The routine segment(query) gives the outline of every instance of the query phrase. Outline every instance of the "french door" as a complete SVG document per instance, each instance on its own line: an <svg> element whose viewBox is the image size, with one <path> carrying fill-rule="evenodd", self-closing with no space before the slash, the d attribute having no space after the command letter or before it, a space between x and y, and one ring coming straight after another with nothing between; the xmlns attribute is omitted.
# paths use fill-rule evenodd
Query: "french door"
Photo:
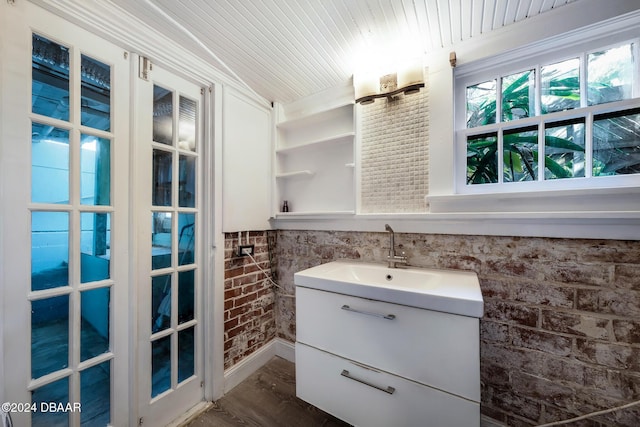
<svg viewBox="0 0 640 427"><path fill-rule="evenodd" d="M0 33L3 55L1 67L0 212L1 343L0 398L17 406L9 409L15 426L93 426L164 425L203 399L203 340L202 279L205 268L201 259L202 201L203 113L201 88L155 66L149 81L136 79L138 57L26 1L0 3Z"/></svg>
<svg viewBox="0 0 640 427"><path fill-rule="evenodd" d="M128 425L129 399L128 365L130 349L128 337L129 261L128 181L129 145L129 61L124 51L26 2L2 4L4 54L3 59L2 187L3 269L4 400L20 405L10 409L15 426Z"/></svg>
<svg viewBox="0 0 640 427"><path fill-rule="evenodd" d="M203 89L155 65L151 66L145 58L138 58L140 77L135 80L135 107L139 114L135 141L134 160L136 197L134 202L137 221L136 268L138 339L137 343L139 390L138 394L140 422L144 425L159 426L167 423L202 400L204 395L203 369L202 280L204 270L200 238L202 226L202 155Z"/></svg>

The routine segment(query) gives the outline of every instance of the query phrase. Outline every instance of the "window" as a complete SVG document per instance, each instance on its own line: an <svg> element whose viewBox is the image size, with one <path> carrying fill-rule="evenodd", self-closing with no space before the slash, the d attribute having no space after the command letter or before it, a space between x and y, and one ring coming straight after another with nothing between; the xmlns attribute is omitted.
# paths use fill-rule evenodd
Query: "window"
<svg viewBox="0 0 640 427"><path fill-rule="evenodd" d="M574 47L558 46L556 53L547 51L532 56L522 52L509 63L506 58L495 58L494 65L485 65L483 69L456 74L457 186L458 193L513 192L536 190L605 187L638 186L640 182L640 70L639 39L623 39L613 43L608 38L606 45L585 42Z"/></svg>

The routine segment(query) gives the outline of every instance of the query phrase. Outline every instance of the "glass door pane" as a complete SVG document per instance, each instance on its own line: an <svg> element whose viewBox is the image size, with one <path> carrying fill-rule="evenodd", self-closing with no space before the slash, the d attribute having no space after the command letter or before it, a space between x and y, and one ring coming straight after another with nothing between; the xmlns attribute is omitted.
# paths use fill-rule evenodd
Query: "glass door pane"
<svg viewBox="0 0 640 427"><path fill-rule="evenodd" d="M185 363L184 359L194 361L193 346L186 337L195 330L195 303L196 270L193 262L197 258L195 242L196 218L196 180L198 156L196 152L196 127L197 103L162 86L154 85L153 120L152 178L151 183L152 202L151 299L151 315L152 377L151 398L177 387L178 383L193 375L193 364ZM172 105L179 99L179 106ZM172 131L176 128L180 130L177 134ZM187 270L184 265L191 265Z"/></svg>
<svg viewBox="0 0 640 427"><path fill-rule="evenodd" d="M202 377L202 339L200 290L202 286L199 243L200 217L200 177L201 147L200 142L201 92L200 88L154 65L152 82L136 81L141 86L138 109L148 114L147 128L141 128L138 147L140 168L139 173L141 188L135 190L150 204L141 203L145 211L139 213L140 221L149 225L148 246L140 255L142 259L139 280L141 284L139 335L148 342L140 351L141 397L140 416L153 425L163 425L201 400L203 396Z"/></svg>
<svg viewBox="0 0 640 427"><path fill-rule="evenodd" d="M173 141L173 92L160 86L154 85L153 92L153 141L161 144L172 145Z"/></svg>
<svg viewBox="0 0 640 427"><path fill-rule="evenodd" d="M69 97L70 91L69 87L70 60L69 47L63 45L38 34L34 33L32 37L32 109L33 113L65 121L69 121Z"/></svg>
<svg viewBox="0 0 640 427"><path fill-rule="evenodd" d="M77 405L84 402L86 411L37 411L32 414L32 425L54 426L81 425L108 425L111 421L111 375L113 362L111 321L113 280L111 259L112 205L111 104L111 66L80 52L76 46L58 44L34 32L32 36L32 81L31 202L31 291L28 296L31 306L31 383L29 387L35 404L51 403ZM80 90L74 89L70 82L80 80Z"/></svg>

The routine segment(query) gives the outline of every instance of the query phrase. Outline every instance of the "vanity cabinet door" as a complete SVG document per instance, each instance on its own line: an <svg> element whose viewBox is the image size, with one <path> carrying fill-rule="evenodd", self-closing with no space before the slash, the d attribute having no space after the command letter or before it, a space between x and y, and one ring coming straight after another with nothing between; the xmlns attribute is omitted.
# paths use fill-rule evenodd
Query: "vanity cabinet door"
<svg viewBox="0 0 640 427"><path fill-rule="evenodd" d="M478 426L480 422L479 404L375 369L358 364L297 342L296 347L296 374L297 396L325 411L356 426L377 427L413 427L417 426L430 427L445 427Z"/></svg>
<svg viewBox="0 0 640 427"><path fill-rule="evenodd" d="M478 402L480 398L479 357L479 324L476 318L431 311L306 288L298 286L296 290L296 305L297 341L317 348L394 374Z"/></svg>

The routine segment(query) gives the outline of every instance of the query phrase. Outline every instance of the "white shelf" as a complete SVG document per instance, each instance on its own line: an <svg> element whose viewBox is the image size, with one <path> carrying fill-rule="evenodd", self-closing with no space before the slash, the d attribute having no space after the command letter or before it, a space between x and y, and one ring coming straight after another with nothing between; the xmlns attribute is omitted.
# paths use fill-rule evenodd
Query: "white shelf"
<svg viewBox="0 0 640 427"><path fill-rule="evenodd" d="M280 129L294 129L299 127L312 125L324 121L329 120L334 117L345 113L341 110L349 108L353 110L354 102L350 102L342 105L314 112L310 114L283 121L277 124L276 127Z"/></svg>
<svg viewBox="0 0 640 427"><path fill-rule="evenodd" d="M300 176L311 176L315 173L309 170L302 170L300 171L295 171L283 173L279 173L274 177L279 178L288 178Z"/></svg>
<svg viewBox="0 0 640 427"><path fill-rule="evenodd" d="M313 141L301 143L293 146L287 147L283 147L276 150L276 153L281 154L285 154L289 152L304 149L315 147L322 145L334 143L343 143L352 142L355 136L355 132L350 132L341 134Z"/></svg>
<svg viewBox="0 0 640 427"><path fill-rule="evenodd" d="M299 212L294 211L290 212L278 212L275 217L302 217L331 215L340 216L348 216L355 215L355 211L305 211Z"/></svg>

